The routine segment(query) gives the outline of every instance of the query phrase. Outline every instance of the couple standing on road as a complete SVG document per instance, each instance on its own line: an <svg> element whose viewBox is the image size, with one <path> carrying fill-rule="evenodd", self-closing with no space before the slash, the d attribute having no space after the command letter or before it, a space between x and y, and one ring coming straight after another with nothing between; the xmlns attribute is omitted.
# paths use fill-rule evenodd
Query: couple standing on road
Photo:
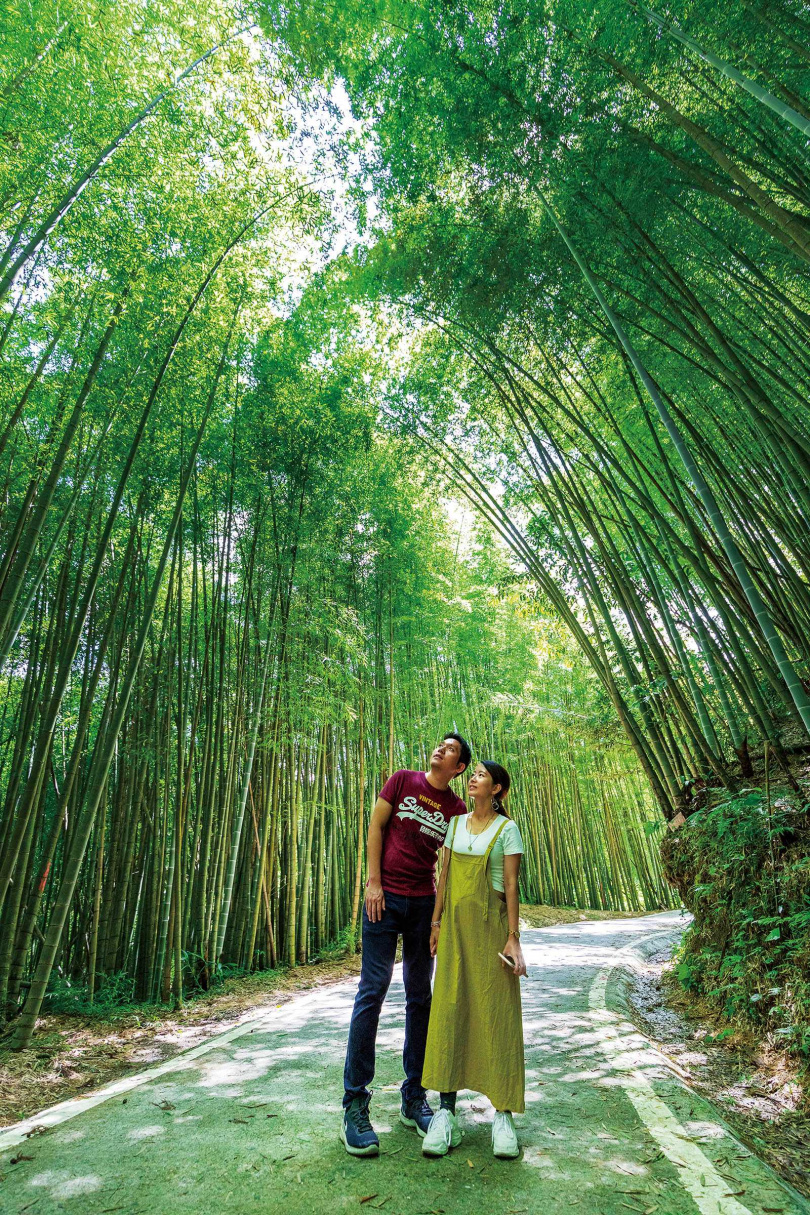
<svg viewBox="0 0 810 1215"><path fill-rule="evenodd" d="M432 754L429 772L402 770L392 775L382 788L371 817L367 845L367 878L363 913L361 977L352 1015L344 1074L342 1139L349 1153L360 1156L378 1155L380 1142L368 1117L379 1014L393 974L397 941L401 935L406 1011L400 1121L418 1131L424 1155L443 1156L463 1138L455 1113L457 1090L468 1089L485 1094L495 1107L492 1136L494 1155L510 1159L520 1154L512 1114L524 1110L524 1058L519 976L526 973L519 932L518 874L523 846L517 826L505 812L510 777L501 765L488 760L477 763L467 783L473 812L449 787L471 764L470 746L458 733L448 733ZM440 1093L440 1107L436 1114L426 1100L426 1086ZM434 878L438 849L443 848L438 890ZM435 988L431 996L432 958L436 958Z"/></svg>

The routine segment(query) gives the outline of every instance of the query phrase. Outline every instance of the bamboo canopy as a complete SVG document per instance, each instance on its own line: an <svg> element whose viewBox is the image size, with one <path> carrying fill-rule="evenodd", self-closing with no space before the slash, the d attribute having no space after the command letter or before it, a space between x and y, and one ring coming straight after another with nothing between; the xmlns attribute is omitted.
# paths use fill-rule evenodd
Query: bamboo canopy
<svg viewBox="0 0 810 1215"><path fill-rule="evenodd" d="M612 910L673 906L656 854L664 828L707 784L736 790L764 748L791 781L791 755L810 746L810 357L810 207L805 140L810 120L808 26L797 1L683 7L678 17L620 0L510 4L258 2L259 25L241 26L229 4L200 0L151 8L62 0L7 15L0 68L0 276L0 1013L24 1048L43 1009L64 998L179 1002L232 972L301 963L356 942L368 817L383 779L398 766L425 767L430 747L451 726L512 771L515 815L526 841L523 899Z"/></svg>

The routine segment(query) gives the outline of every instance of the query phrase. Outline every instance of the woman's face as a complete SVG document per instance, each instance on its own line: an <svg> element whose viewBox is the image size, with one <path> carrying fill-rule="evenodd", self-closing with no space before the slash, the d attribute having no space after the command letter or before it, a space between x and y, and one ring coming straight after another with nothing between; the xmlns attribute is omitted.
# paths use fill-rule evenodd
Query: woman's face
<svg viewBox="0 0 810 1215"><path fill-rule="evenodd" d="M491 775L481 763L478 763L471 775L468 782L468 791L471 796L484 796L497 794L501 787L495 784Z"/></svg>

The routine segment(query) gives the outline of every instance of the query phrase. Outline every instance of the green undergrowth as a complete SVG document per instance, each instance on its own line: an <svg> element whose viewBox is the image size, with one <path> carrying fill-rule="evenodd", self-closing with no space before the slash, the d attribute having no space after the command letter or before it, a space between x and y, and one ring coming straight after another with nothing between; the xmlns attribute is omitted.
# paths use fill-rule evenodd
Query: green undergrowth
<svg viewBox="0 0 810 1215"><path fill-rule="evenodd" d="M134 998L134 980L124 972L118 972L104 977L91 1003L87 987L70 983L60 978L53 982L43 1004L43 1015L64 1016L74 1014L83 1018L96 1018L107 1021L129 1019L138 1014L147 1018L163 1014L172 1007L171 1002L153 1001L138 1002ZM255 971L250 974L229 967L227 973L213 974L208 988L196 987L184 992L184 1004L191 1005L214 1000L219 996L231 994L236 986L243 988L249 984L261 989L269 987L289 973L290 967L279 966L275 968Z"/></svg>
<svg viewBox="0 0 810 1215"><path fill-rule="evenodd" d="M99 985L91 1003L87 986L73 983L59 976L52 978L43 1006L43 1014L63 1016L74 1014L81 1017L110 1021L130 1019L134 1016L148 1017L160 1016L172 1007L171 1002L152 1001L140 1002L135 1000L136 981L133 976L123 971L100 977ZM184 1004L190 1007L237 994L249 995L251 990L259 992L272 988L294 972L323 964L336 964L354 952L354 936L348 926L303 967L292 967L282 962L275 966L256 969L250 972L234 966L221 966L211 971L205 987L191 977L184 988ZM188 976L199 973L187 957L185 969Z"/></svg>
<svg viewBox="0 0 810 1215"><path fill-rule="evenodd" d="M696 996L731 1026L745 1026L795 1056L803 1073L806 1092L810 1082L810 813L804 800L784 789L774 790L770 800L761 789L751 787L693 813L680 828L668 834L661 847L665 871L694 917L676 959L675 975L686 991Z"/></svg>

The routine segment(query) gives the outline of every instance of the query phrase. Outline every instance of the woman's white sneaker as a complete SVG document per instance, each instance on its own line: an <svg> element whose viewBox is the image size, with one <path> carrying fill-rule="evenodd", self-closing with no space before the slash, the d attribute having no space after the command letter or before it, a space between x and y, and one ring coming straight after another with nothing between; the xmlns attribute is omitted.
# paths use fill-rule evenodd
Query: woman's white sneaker
<svg viewBox="0 0 810 1215"><path fill-rule="evenodd" d="M456 1117L447 1109L440 1109L432 1118L422 1143L422 1153L431 1156L445 1156L451 1147L455 1147L460 1144L463 1134L457 1123Z"/></svg>
<svg viewBox="0 0 810 1215"><path fill-rule="evenodd" d="M492 1132L493 1155L499 1158L511 1159L519 1156L520 1150L511 1112L499 1112L495 1111Z"/></svg>

